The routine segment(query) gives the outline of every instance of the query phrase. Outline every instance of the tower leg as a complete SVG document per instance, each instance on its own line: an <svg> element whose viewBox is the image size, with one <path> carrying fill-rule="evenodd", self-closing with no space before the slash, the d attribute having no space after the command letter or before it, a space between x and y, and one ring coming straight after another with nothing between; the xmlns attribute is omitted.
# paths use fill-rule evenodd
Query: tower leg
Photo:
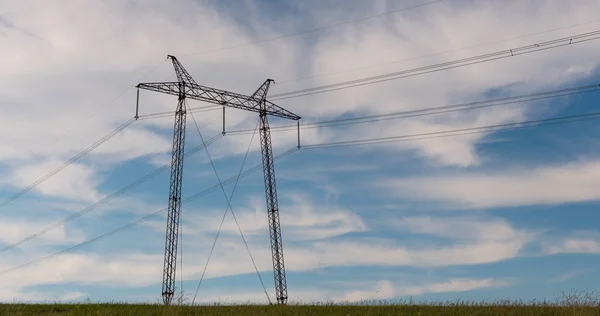
<svg viewBox="0 0 600 316"><path fill-rule="evenodd" d="M179 229L179 222L181 207L181 194L183 169L185 134L186 111L185 104L185 95L180 94L177 109L175 116L171 169L169 201L168 208L165 251L163 275L162 295L164 304L167 305L171 304L175 289L175 281L178 237Z"/></svg>
<svg viewBox="0 0 600 316"><path fill-rule="evenodd" d="M274 166L270 130L266 113L260 113L260 127L259 125L261 144L263 171L264 175L266 198L266 203L268 216L271 244L273 267L277 303L281 304L287 304L287 287L283 251L277 195Z"/></svg>

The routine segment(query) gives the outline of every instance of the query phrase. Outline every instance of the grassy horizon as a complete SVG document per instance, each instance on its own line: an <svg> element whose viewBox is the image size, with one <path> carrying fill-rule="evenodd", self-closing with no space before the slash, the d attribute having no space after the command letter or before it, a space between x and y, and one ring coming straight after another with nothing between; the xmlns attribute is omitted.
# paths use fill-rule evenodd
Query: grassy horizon
<svg viewBox="0 0 600 316"><path fill-rule="evenodd" d="M374 301L352 302L292 302L285 306L275 305L259 305L248 303L234 303L226 304L220 303L196 305L179 305L165 306L157 303L131 304L123 302L103 303L88 302L84 303L30 303L20 302L0 304L0 315L166 315L275 315L332 315L336 316L367 315L583 315L600 315L600 296L593 293L576 292L564 294L562 298L551 301L541 301L499 300L487 302L465 301L460 300L443 302L427 301Z"/></svg>
<svg viewBox="0 0 600 316"><path fill-rule="evenodd" d="M166 306L155 304L134 305L105 303L107 304L7 304L0 305L0 315L99 315L162 315L166 316L175 315L205 315L209 316L218 315L246 315L250 316L259 315L330 315L334 316L385 315L582 315L600 315L600 310L598 306L515 305L462 305L462 303L437 305L362 305L289 305L285 306L273 305L214 305L192 306Z"/></svg>

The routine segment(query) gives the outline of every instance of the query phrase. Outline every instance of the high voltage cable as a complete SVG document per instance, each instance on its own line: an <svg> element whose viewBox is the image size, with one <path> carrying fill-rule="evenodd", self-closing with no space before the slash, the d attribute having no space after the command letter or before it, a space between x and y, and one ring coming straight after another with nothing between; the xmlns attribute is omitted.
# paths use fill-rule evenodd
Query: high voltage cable
<svg viewBox="0 0 600 316"><path fill-rule="evenodd" d="M331 147L377 144L387 142L394 142L406 140L411 141L434 138L458 136L462 135L487 132L491 131L483 129L498 128L493 131L513 130L546 125L568 123L590 120L600 119L600 111L584 114L558 117L520 122L461 129L446 131L397 136L331 143L305 145L303 148L312 149ZM4 275L12 272L41 262L71 251L126 230L142 223L156 217L168 209L165 208L153 213L104 234L60 251L32 261L1 271L0 275ZM237 176L232 177L205 190L197 193L183 200L181 204L186 204L217 190L222 186L227 185L254 172L258 171L261 167L260 164L243 172ZM293 148L274 157L274 160L281 160L299 149ZM537 122L537 125L523 126L516 126L524 124L533 124ZM419 137L424 136L428 138L411 139L408 137ZM460 134L450 134L448 133L467 132ZM439 135L443 133L447 133L450 135Z"/></svg>
<svg viewBox="0 0 600 316"><path fill-rule="evenodd" d="M600 22L600 20L594 20L592 21L584 22L563 27L555 28L539 32L526 34L502 40L478 44L474 45L445 51L417 57L408 58L400 60L368 65L366 66L327 73L319 74L311 76L294 79L285 80L276 82L279 85L308 80L310 79L319 78L336 75L379 66L395 64L437 56L469 49L501 43L523 38L557 31Z"/></svg>
<svg viewBox="0 0 600 316"><path fill-rule="evenodd" d="M207 156L220 186L222 192L227 202L226 213L228 209L231 213L238 228L241 237L247 250L255 269L261 284L263 288L269 302L271 302L267 291L254 259L252 255L246 240L240 227L231 204L231 200L228 196L226 192L219 176L215 165L209 152L207 147L204 146ZM202 143L204 144L204 139L197 123L192 112L191 115L192 119ZM247 155L250 149L250 144L248 150L246 154ZM254 137L253 133L252 140ZM242 171L240 169L240 174ZM237 186L237 180L236 183Z"/></svg>
<svg viewBox="0 0 600 316"><path fill-rule="evenodd" d="M478 109L498 106L547 99L600 91L600 84L593 84L569 88L552 90L528 94L465 103L443 106L395 112L350 118L337 119L313 122L303 124L300 128L305 129L357 124L407 118L440 114ZM298 125L281 125L270 129L275 132L296 130ZM228 135L238 135L251 133L252 130L247 129L245 130L236 130L227 132Z"/></svg>
<svg viewBox="0 0 600 316"><path fill-rule="evenodd" d="M23 189L12 195L0 203L0 208L1 208L7 205L33 189L77 161L109 140L131 125L131 124L136 121L132 118L127 121L100 139L65 162L40 178Z"/></svg>
<svg viewBox="0 0 600 316"><path fill-rule="evenodd" d="M557 39L520 47L457 60L448 62L395 72L352 80L309 88L281 93L272 95L271 101L288 99L340 90L373 84L393 80L414 76L445 70L516 56L584 42L595 40L600 38L600 30L574 35L574 36Z"/></svg>
<svg viewBox="0 0 600 316"><path fill-rule="evenodd" d="M194 305L200 287L204 279L205 274L209 263L216 245L218 239L227 214L229 209L230 201L227 206L223 215L213 243L203 270L195 293L192 301L191 305ZM250 151L251 146L254 139L255 131L251 138L240 168L238 175L231 193L230 192L229 201L232 199L237 187L239 181L239 177L243 171L243 169ZM271 303L270 298L265 289L269 303ZM256 129L255 127L254 132L258 127L260 121L257 121Z"/></svg>
<svg viewBox="0 0 600 316"><path fill-rule="evenodd" d="M303 148L311 149L317 148L338 147L364 145L387 143L392 142L409 141L465 135L499 131L514 130L530 127L560 124L600 119L600 112L592 112L584 114L565 116L535 120L517 122L468 128L450 130L415 134L366 139L316 144L303 145Z"/></svg>
<svg viewBox="0 0 600 316"><path fill-rule="evenodd" d="M278 36L270 38L263 39L251 42L224 47L215 49L207 50L200 52L195 53L181 54L183 56L192 56L215 52L237 48L254 45L260 44L277 40L285 38L298 36L307 34L344 25L352 24L379 17L391 14L418 8L433 4L444 1L445 0L435 0L430 2L424 3L417 5L389 11L369 16L367 16L357 19L349 21L342 22L299 32L295 33Z"/></svg>
<svg viewBox="0 0 600 316"><path fill-rule="evenodd" d="M282 93L272 95L273 100L279 100L286 96L300 94L319 90L332 88L375 80L388 78L436 68L449 66L478 60L488 58L495 58L489 60L496 60L499 55L503 58L515 56L547 49L559 47L566 45L579 43L600 38L600 30L584 33L572 36L538 43L511 49L470 57L448 62L432 65L406 70L379 75L358 79L315 87ZM444 68L443 70L450 68Z"/></svg>
<svg viewBox="0 0 600 316"><path fill-rule="evenodd" d="M372 115L349 118L337 119L305 123L301 125L300 129L306 129L365 123L406 118L441 114L460 111L464 111L513 104L574 95L592 92L597 92L600 88L600 84L587 85L546 91L507 97L463 103L458 104L394 112ZM273 132L297 130L297 125L282 125L270 128ZM249 134L253 133L253 129L246 129L242 130L227 131L227 135L234 135ZM163 113L148 114L150 120L156 118L155 115ZM168 112L170 116L174 113ZM198 109L206 109L204 108L195 108ZM216 110L220 110L219 106Z"/></svg>
<svg viewBox="0 0 600 316"><path fill-rule="evenodd" d="M148 181L159 174L169 169L172 163L167 163L151 172L116 191L96 202L69 216L46 227L41 230L18 241L7 245L0 249L0 254L15 248L29 241L39 237L65 224L66 223L76 219L119 197L133 189ZM187 152L184 156L188 156L192 155L215 142L223 136L219 134L206 141L206 146L205 144L198 146Z"/></svg>
<svg viewBox="0 0 600 316"><path fill-rule="evenodd" d="M131 228L156 217L165 212L169 208L163 208L163 209L143 217L111 231L70 247L43 257L5 270L0 271L0 276L31 266L50 259L60 255L80 248L100 240L104 239ZM222 182L195 194L183 200L181 204L186 204L211 193L219 189L220 185L227 185L235 181L261 169L262 165L259 164L243 172L237 176L232 177ZM297 151L298 149L294 147L274 157L275 161L282 159Z"/></svg>
<svg viewBox="0 0 600 316"><path fill-rule="evenodd" d="M0 203L0 208L4 207L52 177L91 152L131 125L135 120L131 118L111 132L103 137L87 148L83 150L68 160L58 167L51 171L20 191L12 195ZM72 128L54 141L54 144L58 143L71 132L79 127L84 122L90 119L98 113L98 110L86 118L78 125ZM106 105L110 104L123 96L126 92L133 87L128 87L112 99L106 103ZM150 69L147 73L142 76L142 79L154 71L155 71L159 64ZM38 153L33 155L40 155Z"/></svg>
<svg viewBox="0 0 600 316"><path fill-rule="evenodd" d="M280 97L272 100L278 100L332 91L403 78L410 76L448 69L519 55L593 40L600 38L600 31L595 31L561 39L541 43L510 50L468 58L462 60L393 73L366 78L343 82L335 84L289 92L276 95ZM479 129L501 128L520 124L541 123L537 125L559 124L598 118L599 113L588 113L588 114L539 120L497 125L450 131L445 133L456 132L473 131ZM352 145L372 144L393 141L398 141L403 138L426 136L443 132L429 133L388 137L373 139L329 143L306 145L305 148L317 148ZM32 189L82 157L115 135L111 135L107 140L102 140L91 146L91 150L84 150L82 155L77 155L67 162L22 191L12 196L0 204L1 208ZM111 235L119 231L127 229L125 227L138 225L131 223L109 234ZM425 71L436 67L447 67L442 69ZM124 129L132 123L132 118L127 124ZM488 59L475 62L474 60L488 58ZM469 62L460 66L455 64ZM409 74L418 71L422 73ZM94 239L87 242L93 242L98 239ZM238 179L244 176L239 174ZM456 133L448 136L456 136ZM219 185L225 185L226 181ZM197 194L196 198L202 196ZM71 247L68 251L75 248ZM573 119L568 121L564 119ZM585 37L597 36L590 38ZM67 251L62 251L59 254Z"/></svg>

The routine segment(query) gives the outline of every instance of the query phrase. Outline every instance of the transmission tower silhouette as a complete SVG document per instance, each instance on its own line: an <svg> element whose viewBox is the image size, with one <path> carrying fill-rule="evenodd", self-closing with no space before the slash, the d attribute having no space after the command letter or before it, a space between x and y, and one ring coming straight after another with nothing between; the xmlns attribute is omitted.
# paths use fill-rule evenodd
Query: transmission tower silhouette
<svg viewBox="0 0 600 316"><path fill-rule="evenodd" d="M199 85L195 81L178 60L172 55L167 56L172 61L178 82L139 83L135 117L139 118L139 89L147 90L177 96L178 102L175 113L170 184L167 221L163 274L162 295L164 304L169 305L174 297L178 238L181 209L181 195L183 172L186 117L186 110L185 99L191 99L258 113L260 118L259 131L260 135L266 202L269 225L274 278L276 297L278 304L286 304L288 297L278 203L270 127L268 121L268 115L298 121L298 147L300 146L299 139L299 121L301 117L267 100L267 95L273 79L268 79L250 96Z"/></svg>

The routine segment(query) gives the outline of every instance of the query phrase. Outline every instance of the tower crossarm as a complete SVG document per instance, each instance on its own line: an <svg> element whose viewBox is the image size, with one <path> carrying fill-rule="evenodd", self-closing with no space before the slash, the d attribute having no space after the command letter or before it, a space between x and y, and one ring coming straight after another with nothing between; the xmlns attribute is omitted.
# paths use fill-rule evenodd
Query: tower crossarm
<svg viewBox="0 0 600 316"><path fill-rule="evenodd" d="M219 89L203 86L193 83L185 82L184 87L186 98L229 107L260 113L260 103L263 101L258 97L248 96ZM138 88L177 96L180 94L180 82L158 82L156 83L141 83L137 85ZM299 120L301 117L269 101L266 101L266 114L277 117L294 120Z"/></svg>

